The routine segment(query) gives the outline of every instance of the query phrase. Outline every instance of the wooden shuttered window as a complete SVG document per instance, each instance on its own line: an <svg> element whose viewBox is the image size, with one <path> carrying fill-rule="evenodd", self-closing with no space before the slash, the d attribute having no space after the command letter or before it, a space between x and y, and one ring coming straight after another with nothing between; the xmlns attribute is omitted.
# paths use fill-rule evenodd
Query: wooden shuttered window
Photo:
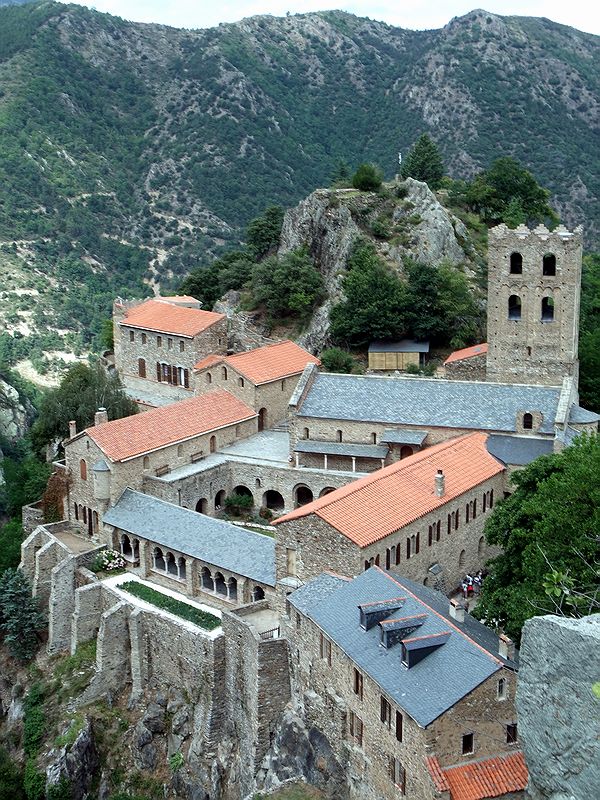
<svg viewBox="0 0 600 800"><path fill-rule="evenodd" d="M395 716L395 733L397 741L402 742L403 734L403 717L401 712L396 711Z"/></svg>

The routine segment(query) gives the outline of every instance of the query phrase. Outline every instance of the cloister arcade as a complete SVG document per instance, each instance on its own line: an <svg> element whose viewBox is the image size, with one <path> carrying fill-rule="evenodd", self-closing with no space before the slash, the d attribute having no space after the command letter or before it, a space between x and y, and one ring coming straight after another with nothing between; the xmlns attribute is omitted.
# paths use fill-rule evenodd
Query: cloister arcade
<svg viewBox="0 0 600 800"><path fill-rule="evenodd" d="M252 498L254 509L266 508L278 514L286 512L294 508L302 506L335 490L336 486L327 486L313 490L310 486L305 483L296 484L285 492L278 488L264 487L261 479L257 478L254 482L252 490L247 484L238 484L229 492L225 489L219 489L214 495L214 501L209 497L201 496L191 500L188 506L203 514L218 514L225 509L225 499L231 493Z"/></svg>

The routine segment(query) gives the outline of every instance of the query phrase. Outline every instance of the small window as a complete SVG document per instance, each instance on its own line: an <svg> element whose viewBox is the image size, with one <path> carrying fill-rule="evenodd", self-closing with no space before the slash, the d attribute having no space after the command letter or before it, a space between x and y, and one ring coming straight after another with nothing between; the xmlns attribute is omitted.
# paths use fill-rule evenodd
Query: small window
<svg viewBox="0 0 600 800"><path fill-rule="evenodd" d="M517 723L510 723L512 724L507 724L506 729L506 744L516 744L518 740L517 729Z"/></svg>
<svg viewBox="0 0 600 800"><path fill-rule="evenodd" d="M285 386L286 382L284 378L282 381L281 379L281 391L285 391Z"/></svg>
<svg viewBox="0 0 600 800"><path fill-rule="evenodd" d="M353 672L353 688L354 694L358 696L362 701L363 697L364 678L362 673L354 667Z"/></svg>
<svg viewBox="0 0 600 800"><path fill-rule="evenodd" d="M497 700L505 700L507 696L507 689L506 682L505 678L499 678L497 685Z"/></svg>
<svg viewBox="0 0 600 800"><path fill-rule="evenodd" d="M523 262L522 255L517 252L512 252L510 258L510 274L522 274L522 268Z"/></svg>
<svg viewBox="0 0 600 800"><path fill-rule="evenodd" d="M244 378L239 376L238 381L239 386L243 388L245 384L244 382Z"/></svg>
<svg viewBox="0 0 600 800"><path fill-rule="evenodd" d="M466 522L467 523L469 523L470 519L470 503L467 503L465 508Z"/></svg>
<svg viewBox="0 0 600 800"><path fill-rule="evenodd" d="M309 428L305 427L303 430L303 438L306 439L306 440L310 438L309 432Z"/></svg>
<svg viewBox="0 0 600 800"><path fill-rule="evenodd" d="M527 346L526 350L527 354L527 357L531 357L532 353L532 348L531 346Z"/></svg>
<svg viewBox="0 0 600 800"><path fill-rule="evenodd" d="M556 258L554 254L546 254L543 258L543 276L556 276Z"/></svg>
<svg viewBox="0 0 600 800"><path fill-rule="evenodd" d="M521 300L519 296L515 295L510 295L508 302L508 320L521 320Z"/></svg>
<svg viewBox="0 0 600 800"><path fill-rule="evenodd" d="M477 514L477 499L472 500L472 518L476 520Z"/></svg>
<svg viewBox="0 0 600 800"><path fill-rule="evenodd" d="M459 560L458 564L460 569L464 568L466 561L466 552L463 548L460 553L459 556Z"/></svg>
<svg viewBox="0 0 600 800"><path fill-rule="evenodd" d="M474 753L474 733L469 733L462 736L462 754L465 755Z"/></svg>
<svg viewBox="0 0 600 800"><path fill-rule="evenodd" d="M150 468L150 460L148 456L145 456L143 460L143 469L146 470Z"/></svg>
<svg viewBox="0 0 600 800"><path fill-rule="evenodd" d="M533 415L530 413L525 413L523 416L523 429L526 430L532 430L533 428Z"/></svg>
<svg viewBox="0 0 600 800"><path fill-rule="evenodd" d="M227 368L223 366L221 369L221 376L224 381L227 381L228 379L228 373Z"/></svg>
<svg viewBox="0 0 600 800"><path fill-rule="evenodd" d="M321 633L320 636L320 658L326 661L331 668L332 662L332 654L331 641Z"/></svg>
<svg viewBox="0 0 600 800"><path fill-rule="evenodd" d="M403 717L401 711L396 711L395 716L395 733L397 741L402 742L403 738Z"/></svg>
<svg viewBox="0 0 600 800"><path fill-rule="evenodd" d="M180 352L184 352L185 350L185 343L184 341L180 341L179 344L179 350Z"/></svg>
<svg viewBox="0 0 600 800"><path fill-rule="evenodd" d="M168 338L167 343L168 348L170 351L173 347L173 340L170 338Z"/></svg>
<svg viewBox="0 0 600 800"><path fill-rule="evenodd" d="M380 719L382 723L390 729L392 720L392 710L391 705L387 699L382 695L380 698Z"/></svg>
<svg viewBox="0 0 600 800"><path fill-rule="evenodd" d="M452 530L452 524L453 514L449 513L448 512L447 519L447 533L450 534Z"/></svg>
<svg viewBox="0 0 600 800"><path fill-rule="evenodd" d="M138 371L139 377L144 378L146 378L146 364L145 359L141 358L139 359L138 360Z"/></svg>
<svg viewBox="0 0 600 800"><path fill-rule="evenodd" d="M298 630L298 632L301 628L301 617L299 613L296 613L295 621L296 625L296 630Z"/></svg>
<svg viewBox="0 0 600 800"><path fill-rule="evenodd" d="M554 302L553 298L549 297L542 298L541 311L541 322L552 322L554 319Z"/></svg>
<svg viewBox="0 0 600 800"><path fill-rule="evenodd" d="M130 330L129 333L129 338L130 342L134 342L135 340L135 332L132 330Z"/></svg>
<svg viewBox="0 0 600 800"><path fill-rule="evenodd" d="M439 519L436 524L436 541L440 541L441 531L441 522Z"/></svg>
<svg viewBox="0 0 600 800"><path fill-rule="evenodd" d="M215 453L216 451L216 435L215 437L214 435L210 437L209 444L209 452L211 453Z"/></svg>
<svg viewBox="0 0 600 800"><path fill-rule="evenodd" d="M432 546L433 542L433 531L434 527L433 525L429 525L428 532L428 546Z"/></svg>
<svg viewBox="0 0 600 800"><path fill-rule="evenodd" d="M350 712L349 729L350 736L360 748L363 744L363 738L364 728L362 720L354 712Z"/></svg>
<svg viewBox="0 0 600 800"><path fill-rule="evenodd" d="M87 479L87 463L84 459L80 459L80 476L81 480L86 481Z"/></svg>
<svg viewBox="0 0 600 800"><path fill-rule="evenodd" d="M397 758L390 756L390 778L402 796L406 794L406 772L401 762Z"/></svg>
<svg viewBox="0 0 600 800"><path fill-rule="evenodd" d="M141 341L144 346L147 342L147 337L146 333L142 333L141 336Z"/></svg>
<svg viewBox="0 0 600 800"><path fill-rule="evenodd" d="M177 454L178 458L181 458L183 456L184 452L184 448L182 444L179 444L177 448Z"/></svg>
<svg viewBox="0 0 600 800"><path fill-rule="evenodd" d="M79 512L77 504L74 504L74 510L75 520L79 520Z"/></svg>
<svg viewBox="0 0 600 800"><path fill-rule="evenodd" d="M406 537L406 560L410 559L411 553L411 541L410 537Z"/></svg>
<svg viewBox="0 0 600 800"><path fill-rule="evenodd" d="M485 540L484 536L479 537L478 546L478 555L479 557L483 557L485 550Z"/></svg>
<svg viewBox="0 0 600 800"><path fill-rule="evenodd" d="M343 438L343 435L342 430L337 430L336 434L337 440L337 442L341 443Z"/></svg>
<svg viewBox="0 0 600 800"><path fill-rule="evenodd" d="M161 336L157 336L157 347L162 347L162 338Z"/></svg>
<svg viewBox="0 0 600 800"><path fill-rule="evenodd" d="M377 444L377 434L376 432L372 432L371 435L371 440L372 444Z"/></svg>
<svg viewBox="0 0 600 800"><path fill-rule="evenodd" d="M206 382L209 384L213 383L212 382L212 374L209 372L207 372L206 375Z"/></svg>

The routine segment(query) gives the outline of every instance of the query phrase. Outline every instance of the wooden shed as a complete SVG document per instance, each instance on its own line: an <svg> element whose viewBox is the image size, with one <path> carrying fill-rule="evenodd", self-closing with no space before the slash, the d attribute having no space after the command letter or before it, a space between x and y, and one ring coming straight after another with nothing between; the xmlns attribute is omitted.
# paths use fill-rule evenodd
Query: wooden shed
<svg viewBox="0 0 600 800"><path fill-rule="evenodd" d="M429 342L405 339L396 342L376 341L370 344L368 352L368 363L369 369L382 371L399 370L405 370L410 365L421 368L425 363L425 357L429 350Z"/></svg>

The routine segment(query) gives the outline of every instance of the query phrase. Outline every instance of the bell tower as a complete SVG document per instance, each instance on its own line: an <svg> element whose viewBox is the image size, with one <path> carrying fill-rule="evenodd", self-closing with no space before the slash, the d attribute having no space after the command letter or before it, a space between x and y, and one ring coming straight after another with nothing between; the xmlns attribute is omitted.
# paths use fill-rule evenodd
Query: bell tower
<svg viewBox="0 0 600 800"><path fill-rule="evenodd" d="M582 227L571 232L561 225L551 232L542 224L532 230L523 225L513 230L502 224L489 230L488 259L488 347L486 376L488 381L553 386L561 386L565 377L572 377L576 386L578 379L578 343L582 255Z"/></svg>

